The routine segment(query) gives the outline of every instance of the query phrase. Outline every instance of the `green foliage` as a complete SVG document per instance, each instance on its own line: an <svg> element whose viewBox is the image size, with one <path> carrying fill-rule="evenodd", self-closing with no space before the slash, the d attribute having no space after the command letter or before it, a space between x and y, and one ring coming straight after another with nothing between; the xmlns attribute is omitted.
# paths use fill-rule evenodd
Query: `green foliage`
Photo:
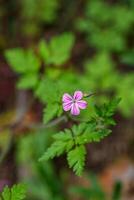
<svg viewBox="0 0 134 200"><path fill-rule="evenodd" d="M39 84L35 93L35 94L41 101L45 103L46 102L50 103L48 102L52 101L52 103L57 102L58 102L60 97L60 93L59 88L55 81L52 80L48 78L42 78L42 79Z"/></svg>
<svg viewBox="0 0 134 200"><path fill-rule="evenodd" d="M111 100L108 104L104 104L100 109L98 106L95 107L96 111L97 117L104 118L107 125L112 125L111 122L111 118L116 110L117 106L119 103L121 99L119 98Z"/></svg>
<svg viewBox="0 0 134 200"><path fill-rule="evenodd" d="M111 133L111 131L108 126L115 125L115 122L112 117L115 112L115 111L120 100L121 99L113 99L113 100L106 104L105 104L100 108L96 106L95 112L95 116L85 122L78 124L80 125L75 125L70 129L65 129L64 132L61 132L53 136L54 140L55 140L49 148L48 148L40 159L40 161L51 159L64 153L67 153L67 158L69 166L73 168L73 170L77 175L81 175L84 167L86 151L84 145L88 143L94 142L98 142Z"/></svg>
<svg viewBox="0 0 134 200"><path fill-rule="evenodd" d="M60 105L57 103L56 103L52 104L54 103L50 104L50 103L44 108L43 121L45 123L46 123L53 119L55 116L58 116L58 113L61 114L60 112L61 108L60 110Z"/></svg>
<svg viewBox="0 0 134 200"><path fill-rule="evenodd" d="M134 61L133 42L129 43L132 41L134 18L134 13L131 4L133 2L123 1L111 4L105 1L101 0L92 0L86 2L83 17L76 20L76 24L77 30L84 33L87 41L88 45L96 50L96 54L86 62L85 67L85 74L91 78L85 80L86 84L90 85L91 90L99 92L103 94L96 100L100 103L107 99L106 93L113 93L117 95L122 97L123 101L120 105L120 111L125 117L129 117L133 113L131 111L133 107L132 103L134 100L132 88L133 80L133 72L129 73L125 75L119 72L116 68L126 67L119 64L123 63L127 65L133 66ZM113 59L113 53L117 57Z"/></svg>
<svg viewBox="0 0 134 200"><path fill-rule="evenodd" d="M1 196L2 200L24 200L26 196L26 185L24 184L18 184L16 185L15 185L11 188L10 188L7 186L6 186L1 194Z"/></svg>
<svg viewBox="0 0 134 200"><path fill-rule="evenodd" d="M7 50L5 54L8 62L11 65L12 69L20 75L17 86L21 89L32 89L35 95L45 106L43 113L43 120L45 124L54 118L60 116L63 112L61 104L61 100L62 96L65 91L71 93L76 90L79 89L86 92L85 90L98 93L96 100L97 103L102 104L104 101L109 99L109 94L115 94L118 96L124 97L123 102L120 106L120 110L125 116L129 116L133 113L131 112L132 108L133 96L132 88L130 84L133 80L133 75L128 75L123 78L123 74L116 70L116 65L108 52L99 52L91 59L86 62L84 68L84 72L80 74L75 70L69 69L65 70L61 67L67 62L71 55L71 51L74 43L74 35L71 33L65 33L54 37L48 42L41 40L38 45L37 50L37 54L30 49L26 50L18 48L16 49ZM92 107L89 112L92 113ZM86 113L84 110L84 114L86 118ZM121 84L117 84L118 81ZM127 92L127 98L125 97ZM90 103L93 101L91 99ZM43 65L42 67L41 62Z"/></svg>
<svg viewBox="0 0 134 200"><path fill-rule="evenodd" d="M98 91L106 91L111 89L113 91L116 86L116 81L118 80L119 76L118 72L115 69L114 63L113 62L108 53L104 52L100 53L99 53L94 56L92 60L87 61L85 65L86 76L90 77L90 79L87 79L91 89L92 90L97 92ZM99 81L99 85L98 83Z"/></svg>
<svg viewBox="0 0 134 200"><path fill-rule="evenodd" d="M38 81L38 73L40 66L40 61L38 58L31 49L27 50L19 49L21 48L17 48L15 49L7 50L5 53L6 58L8 62L11 66L13 70L17 73L21 75L21 77L18 83L18 87L24 89L30 89L35 87Z"/></svg>
<svg viewBox="0 0 134 200"><path fill-rule="evenodd" d="M7 50L5 53L6 58L8 62L11 66L14 71L18 73L35 73L39 70L40 62L38 58L34 53L33 50L29 49L30 50L24 50L20 48L14 48L16 49Z"/></svg>
<svg viewBox="0 0 134 200"><path fill-rule="evenodd" d="M97 0L93 0L91 1L87 1L87 6L86 4L85 9L84 18L79 19L77 22L77 26L79 30L85 32L87 36L87 39L88 43L94 47L99 50L104 50L109 52L114 51L119 52L125 49L127 44L126 43L126 35L129 29L130 31L134 22L134 15L133 10L128 8L124 5L120 5L116 4L112 6L107 3L108 2ZM123 18L124 20L121 19Z"/></svg>
<svg viewBox="0 0 134 200"><path fill-rule="evenodd" d="M39 49L40 56L41 56L45 63L49 63L49 61L51 58L50 57L50 53L49 49L48 44L45 40L41 40L39 43L38 49Z"/></svg>
<svg viewBox="0 0 134 200"><path fill-rule="evenodd" d="M19 48L8 50L5 53L6 58L8 63L9 63L13 70L21 76L18 82L18 87L21 89L34 89L38 84L37 91L37 95L40 99L44 101L44 98L48 101L47 97L49 97L49 100L58 102L57 97L58 99L58 91L57 93L56 91L54 96L53 88L50 87L55 85L53 84L50 79L48 84L47 85L48 79L40 79L41 75L39 69L40 71L41 65L41 61L43 61L45 65L45 72L49 74L51 79L53 77L50 75L54 73L54 68L49 65L55 66L59 66L64 64L69 59L71 55L71 51L74 43L74 35L70 33L65 33L61 35L53 37L48 44L45 40L41 41L38 46L38 51L39 55L36 55L34 51L30 49L26 50ZM48 106L46 109L47 110L52 107ZM48 117L48 120L52 118L53 116L52 117ZM51 69L52 69L53 72L51 73ZM57 98L52 98L55 96ZM57 110L59 109L54 109Z"/></svg>
<svg viewBox="0 0 134 200"><path fill-rule="evenodd" d="M45 104L47 104L44 110L43 120L45 124L53 118L62 114L61 99L63 92L68 87L66 82L64 81L65 84L63 84L59 81L55 80L62 73L58 74L53 66L57 67L63 65L69 59L71 55L71 51L74 43L74 35L70 33L65 33L61 35L53 37L48 44L45 40L41 41L38 46L38 56L30 49L26 50L19 48L8 50L4 53L8 62L11 66L14 71L20 75L20 77L17 84L18 88L23 89L32 89L37 97ZM45 65L43 76L40 71L41 67L41 60ZM72 84L70 82L70 88L72 88ZM47 73L47 78L44 74ZM54 74L55 71L55 76Z"/></svg>
<svg viewBox="0 0 134 200"><path fill-rule="evenodd" d="M90 46L97 50L96 54L93 58L86 62L85 71L88 77L90 76L90 81L89 78L87 82L90 86L91 90L100 92L104 95L98 98L98 102L103 102L107 98L105 94L108 93L113 93L117 95L122 97L123 101L120 105L120 110L123 115L127 117L131 115L132 106L132 102L134 101L132 88L131 86L133 83L133 72L126 75L117 71L116 67L120 63L124 63L133 66L133 59L134 55L133 48L133 42L130 47L128 37L131 42L131 35L133 35L132 29L134 22L134 13L132 7L128 5L123 4L123 2L119 4L118 3L110 4L102 0L92 0L87 2L85 9L84 16L77 20L77 27L79 31L84 32L88 43ZM115 53L118 58L119 63L118 63L116 59L113 59L113 53Z"/></svg>
<svg viewBox="0 0 134 200"><path fill-rule="evenodd" d="M15 17L11 18L7 15L11 27L15 26L19 24L19 29L16 33L22 32L22 34L33 35L43 35L49 38L51 34L56 34L48 41L45 39L41 40L34 50L30 49L26 50L19 48L7 50L5 54L8 63L18 76L18 81L17 86L21 89L32 89L34 94L43 105L43 121L45 124L54 119L50 124L56 121L55 117L59 117L63 114L62 103L62 95L66 92L71 93L78 89L84 92L95 92L96 96L95 100L89 99L89 107L85 110L81 111L81 115L77 118L71 116L67 113L65 116L68 128L58 133L53 135L53 142L50 147L46 150L50 142L50 136L55 130L49 135L49 131L45 129L41 132L24 137L18 145L18 150L19 163L23 163L30 173L30 177L25 177L31 186L31 195L34 199L61 200L66 199L62 193L63 188L51 162L42 163L37 161L38 157L43 154L40 160L48 160L66 153L69 166L79 177L84 169L86 154L86 149L85 145L94 142L99 142L111 133L111 126L116 125L113 117L120 99L114 99L108 103L103 105L104 100L108 100L112 96L122 96L122 101L119 106L120 112L129 117L132 113L134 98L133 88L134 82L134 77L133 73L125 74L116 69L117 65L123 71L120 64L124 63L133 66L134 62L133 55L133 43L130 42L133 35L134 13L132 9L133 4L131 0L126 1L126 4L120 1L111 4L103 0L88 0L81 3L86 6L84 13L78 20L71 14L75 9L69 6L74 4L68 2L67 11L63 16L64 7L60 2L64 3L64 1L56 0L41 0L38 2L35 0L20 0L16 5L11 0L11 6L7 2L6 7L11 9L11 13L15 13ZM72 30L71 23L68 26L66 21L73 20L77 20L77 27L79 31L84 33L88 44L89 52L93 50L95 55L89 58L83 69L83 55L87 55L85 46L88 46L83 39L81 48L81 39L75 46L73 58L70 65L69 59L72 57L72 51L74 44L74 37L73 33L67 32L57 35L61 30L58 24L60 19L54 24L58 13L63 17L63 20L64 30ZM98 186L94 180L90 191L81 189L85 198L98 199L105 199L104 193ZM23 195L16 184L11 190L7 186L2 194L5 200L10 198L23 199ZM120 198L120 186L118 183L113 193L112 200L116 200ZM78 56L78 66L73 66L73 60L75 64ZM0 35L0 43L4 42ZM100 106L92 106L93 102ZM34 41L31 37L27 42ZM63 123L60 128L66 126ZM19 7L20 13L16 12ZM8 34L13 31L12 27ZM28 159L30 164L26 165ZM8 40L14 41L12 38ZM37 184L40 189L38 191ZM60 7L60 12L57 12ZM75 36L79 36L79 33ZM20 34L14 34L15 36Z"/></svg>
<svg viewBox="0 0 134 200"><path fill-rule="evenodd" d="M112 93L122 98L122 102L119 106L120 111L124 116L128 117L132 115L132 105L134 100L133 93L134 95L132 86L134 81L134 77L133 73L127 73L126 75L118 71L115 67L116 67L109 54L105 52L95 54L97 55L92 58L92 60L86 62L85 65L85 76L87 77L84 81L84 85L89 85L91 91L96 91L97 97L97 101L99 104L103 102L108 99L109 94L111 95ZM89 77L91 78L89 80L88 76Z"/></svg>
<svg viewBox="0 0 134 200"><path fill-rule="evenodd" d="M71 131L69 129L65 129L65 132L61 132L57 134L56 133L53 137L55 140L54 144L53 142L52 144L47 150L43 156L39 159L40 161L45 160L51 159L64 153L64 152L68 152L73 146L74 144L74 140L73 142Z"/></svg>
<svg viewBox="0 0 134 200"><path fill-rule="evenodd" d="M69 58L70 57L72 48L74 44L74 35L70 33L65 33L61 35L53 37L51 41L50 41L48 45L46 42L42 40L39 44L39 50L41 55L44 60L44 63L51 65L61 65L65 63Z"/></svg>
<svg viewBox="0 0 134 200"><path fill-rule="evenodd" d="M73 168L73 170L76 174L76 175L80 176L82 173L85 163L86 150L84 145L79 145L81 146L78 146L74 149L70 151L69 152L67 156L68 163L70 168Z"/></svg>
<svg viewBox="0 0 134 200"><path fill-rule="evenodd" d="M42 79L39 84L35 93L35 94L43 103L47 103L46 107L44 109L43 118L43 122L46 123L48 122L55 117L61 115L63 111L61 109L61 92L56 82L46 78L47 79Z"/></svg>
<svg viewBox="0 0 134 200"><path fill-rule="evenodd" d="M38 75L36 74L26 74L22 76L19 80L18 85L17 83L18 88L23 89L28 89L36 87L36 86L38 82Z"/></svg>

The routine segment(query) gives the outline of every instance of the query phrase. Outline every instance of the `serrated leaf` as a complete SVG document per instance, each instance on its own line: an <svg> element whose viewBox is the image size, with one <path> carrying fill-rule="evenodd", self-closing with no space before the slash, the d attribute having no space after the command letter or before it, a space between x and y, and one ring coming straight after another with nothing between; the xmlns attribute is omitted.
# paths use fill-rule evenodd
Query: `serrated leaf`
<svg viewBox="0 0 134 200"><path fill-rule="evenodd" d="M39 160L39 161L43 161L51 159L55 157L59 156L67 151L71 150L69 149L72 148L73 144L73 140L65 141L66 142L62 141L59 140L59 141L54 142L47 150Z"/></svg>
<svg viewBox="0 0 134 200"><path fill-rule="evenodd" d="M44 109L43 118L43 122L46 123L47 123L52 119L57 116L59 109L59 104L55 103L51 104L50 102L50 104L48 103L46 107Z"/></svg>
<svg viewBox="0 0 134 200"><path fill-rule="evenodd" d="M5 53L6 58L8 62L11 66L14 71L18 73L22 73L37 72L39 68L40 64L40 61L39 60L31 49L27 50L24 50L20 48L14 48L16 49L7 50Z"/></svg>
<svg viewBox="0 0 134 200"><path fill-rule="evenodd" d="M55 140L59 140L66 141L72 139L72 135L70 130L69 129L65 129L64 132L62 131L59 133L53 135L53 137Z"/></svg>
<svg viewBox="0 0 134 200"><path fill-rule="evenodd" d="M74 42L74 35L70 33L67 33L63 34L59 36L55 36L50 42L49 47L51 55L51 58L50 63L57 65L61 65L65 63L69 58L71 54L71 52Z"/></svg>
<svg viewBox="0 0 134 200"><path fill-rule="evenodd" d="M26 185L24 184L16 184L18 185L14 185L11 189L7 186L5 187L2 193L2 196L3 200L24 200L26 195Z"/></svg>
<svg viewBox="0 0 134 200"><path fill-rule="evenodd" d="M67 154L67 158L69 166L69 167L73 167L73 171L77 174L75 175L81 176L85 163L85 159L86 151L84 146L82 145L80 146L78 146L74 149L68 152L70 153Z"/></svg>
<svg viewBox="0 0 134 200"><path fill-rule="evenodd" d="M57 156L59 156L64 153L64 152L66 148L66 144L65 143L60 141L57 141L53 143L47 150L44 154L39 160L40 161L48 160L53 158Z"/></svg>
<svg viewBox="0 0 134 200"><path fill-rule="evenodd" d="M99 116L103 115L102 114L102 112L101 108L100 108L96 105L94 106L96 114Z"/></svg>
<svg viewBox="0 0 134 200"><path fill-rule="evenodd" d="M55 140L54 144L53 142L52 144L43 155L39 160L40 161L51 159L64 153L64 152L68 152L73 146L74 145L74 141L72 137L72 135L70 131L71 130L66 129L66 132L61 132L54 135L53 137Z"/></svg>
<svg viewBox="0 0 134 200"><path fill-rule="evenodd" d="M4 200L10 200L11 198L11 194L10 190L8 186L5 186L5 187L2 193L2 196Z"/></svg>
<svg viewBox="0 0 134 200"><path fill-rule="evenodd" d="M110 125L115 126L116 124L115 120L111 118L109 118L105 119L105 121L106 125Z"/></svg>
<svg viewBox="0 0 134 200"><path fill-rule="evenodd" d="M88 132L88 130L86 131L84 135L87 140L88 144L90 142L100 142L104 137L108 136L111 132L111 130L107 129L101 129L97 131L92 133Z"/></svg>
<svg viewBox="0 0 134 200"><path fill-rule="evenodd" d="M102 106L101 107L95 106L95 111L97 116L100 117L104 118L104 119L108 117L112 117L112 116L116 110L118 105L121 100L121 98L115 98L111 100L107 103L106 103Z"/></svg>
<svg viewBox="0 0 134 200"><path fill-rule="evenodd" d="M104 115L110 117L112 116L117 108L118 105L121 100L121 98L116 98L112 100L106 105L106 103L103 108L104 110Z"/></svg>
<svg viewBox="0 0 134 200"><path fill-rule="evenodd" d="M53 81L48 78L43 78L40 82L38 86L36 92L35 90L35 95L44 103L53 103L58 102L61 97L61 94L57 83Z"/></svg>
<svg viewBox="0 0 134 200"><path fill-rule="evenodd" d="M81 135L77 136L75 140L76 144L80 145L89 143L94 142L100 142L104 137L108 136L111 132L111 130L107 129L100 130L96 131L93 131L89 129L88 129Z"/></svg>
<svg viewBox="0 0 134 200"><path fill-rule="evenodd" d="M25 199L26 195L25 192L26 194L26 185L22 184L16 184L18 185L14 185L11 189L11 200L21 200Z"/></svg>

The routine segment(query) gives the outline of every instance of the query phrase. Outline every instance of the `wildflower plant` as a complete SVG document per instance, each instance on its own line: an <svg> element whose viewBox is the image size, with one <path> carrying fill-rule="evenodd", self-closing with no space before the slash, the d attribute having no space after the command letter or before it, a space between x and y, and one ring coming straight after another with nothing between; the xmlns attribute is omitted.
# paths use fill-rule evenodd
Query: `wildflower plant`
<svg viewBox="0 0 134 200"><path fill-rule="evenodd" d="M71 33L65 33L60 36L56 36L48 42L42 39L36 47L36 51L19 49L7 50L5 54L8 62L11 66L18 76L18 84L19 89L28 89L32 90L35 97L39 99L44 106L43 113L43 119L44 127L49 127L56 126L57 133L52 135L53 141L51 145L40 158L39 161L46 161L62 155L62 154L66 154L69 167L72 168L76 175L81 176L84 169L87 152L86 149L86 145L93 142L99 142L111 133L111 126L116 125L113 116L116 111L120 98L115 98L97 106L94 99L100 98L98 94L91 97L92 93L97 91L93 88L91 93L86 91L90 90L91 83L88 76L79 73L71 67L63 67L71 57L71 53L74 43L74 35ZM60 127L67 127L61 131L60 132ZM62 124L65 126L57 126Z"/></svg>
<svg viewBox="0 0 134 200"><path fill-rule="evenodd" d="M54 158L55 157L59 156L65 153L67 154L67 160L70 168L73 168L73 170L78 176L81 175L85 164L86 153L87 154L85 145L92 142L100 142L104 137L108 136L111 132L110 126L115 124L115 122L112 117L115 112L120 99L114 99L101 107L95 106L95 114L89 119L88 119L84 122L79 121L79 124L73 124L71 128L66 128L65 130L53 135L54 142L52 144L43 155L39 160L42 161ZM79 110L78 106L74 110L74 105L72 102L71 106L72 114L78 114ZM70 120L70 116L67 120L71 121ZM73 118L72 121L73 121L77 120Z"/></svg>

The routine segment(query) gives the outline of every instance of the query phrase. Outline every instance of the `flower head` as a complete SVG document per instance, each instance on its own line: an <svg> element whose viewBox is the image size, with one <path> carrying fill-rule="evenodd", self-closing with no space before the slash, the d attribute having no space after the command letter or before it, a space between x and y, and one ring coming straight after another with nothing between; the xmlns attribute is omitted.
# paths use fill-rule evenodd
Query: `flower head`
<svg viewBox="0 0 134 200"><path fill-rule="evenodd" d="M87 102L83 100L81 100L83 97L83 93L80 91L75 91L73 96L72 96L67 93L64 94L62 98L63 104L63 109L64 111L68 111L70 110L72 115L79 115L80 113L80 109L85 109L87 106Z"/></svg>

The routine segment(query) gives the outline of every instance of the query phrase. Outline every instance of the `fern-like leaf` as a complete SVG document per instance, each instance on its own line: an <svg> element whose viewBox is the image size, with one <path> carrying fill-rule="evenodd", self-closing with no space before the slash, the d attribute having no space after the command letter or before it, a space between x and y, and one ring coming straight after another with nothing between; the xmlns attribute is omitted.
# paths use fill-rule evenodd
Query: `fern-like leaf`
<svg viewBox="0 0 134 200"><path fill-rule="evenodd" d="M73 167L73 171L77 174L75 175L81 176L84 166L85 162L86 149L85 149L84 145L80 145L82 146L78 146L74 149L70 151L69 152L67 156L67 158L69 165L70 168Z"/></svg>
<svg viewBox="0 0 134 200"><path fill-rule="evenodd" d="M57 134L56 134L53 136L55 140L54 144L53 142L52 144L43 155L39 160L40 161L51 159L57 156L59 156L64 153L68 151L73 147L74 143L72 136L70 131L68 129L68 134L64 133L65 132L61 132Z"/></svg>
<svg viewBox="0 0 134 200"><path fill-rule="evenodd" d="M1 197L2 195L3 200L24 200L26 196L26 185L24 184L16 184L18 185L14 185L11 189L7 186L5 187L3 191Z"/></svg>

